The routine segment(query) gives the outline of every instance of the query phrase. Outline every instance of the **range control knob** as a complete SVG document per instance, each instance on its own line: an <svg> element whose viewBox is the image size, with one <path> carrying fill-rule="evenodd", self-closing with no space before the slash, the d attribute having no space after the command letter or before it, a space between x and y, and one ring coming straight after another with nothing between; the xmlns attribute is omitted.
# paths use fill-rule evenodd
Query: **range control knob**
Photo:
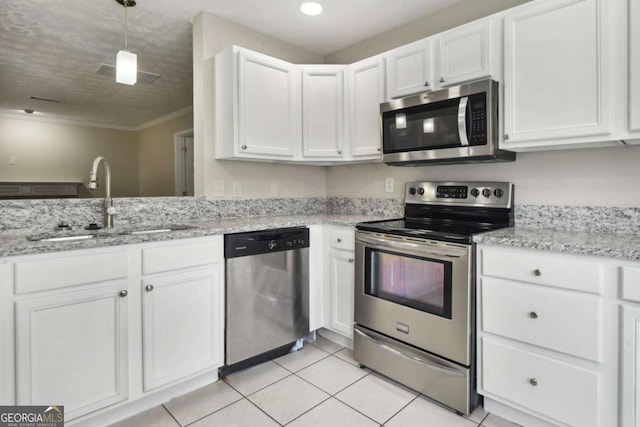
<svg viewBox="0 0 640 427"><path fill-rule="evenodd" d="M419 195L424 195L425 191L424 188L421 187L417 189L418 196Z"/></svg>
<svg viewBox="0 0 640 427"><path fill-rule="evenodd" d="M494 190L494 195L499 198L501 198L504 194L503 190L499 188L498 188Z"/></svg>
<svg viewBox="0 0 640 427"><path fill-rule="evenodd" d="M273 240L268 243L268 247L271 251L272 250L277 246L277 243Z"/></svg>
<svg viewBox="0 0 640 427"><path fill-rule="evenodd" d="M473 188L472 190L471 188L470 194L474 197L478 197L480 193L480 192L477 188Z"/></svg>
<svg viewBox="0 0 640 427"><path fill-rule="evenodd" d="M482 190L482 195L485 197L490 197L492 193L490 189L486 188Z"/></svg>
<svg viewBox="0 0 640 427"><path fill-rule="evenodd" d="M409 194L411 195L415 195L416 193L416 189L414 187L410 187L409 190Z"/></svg>

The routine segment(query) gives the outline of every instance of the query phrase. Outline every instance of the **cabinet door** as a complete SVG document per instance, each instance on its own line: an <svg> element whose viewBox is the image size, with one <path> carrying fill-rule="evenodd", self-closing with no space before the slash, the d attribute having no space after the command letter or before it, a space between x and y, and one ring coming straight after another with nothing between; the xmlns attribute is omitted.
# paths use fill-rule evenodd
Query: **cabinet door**
<svg viewBox="0 0 640 427"><path fill-rule="evenodd" d="M459 27L441 34L438 38L438 67L439 73L436 77L441 88L473 80L485 78L492 76L493 55L495 54L493 47L493 20L485 20Z"/></svg>
<svg viewBox="0 0 640 427"><path fill-rule="evenodd" d="M199 270L143 279L143 342L144 390L147 391L206 369L221 366L223 362L222 345L223 316L221 271L219 266Z"/></svg>
<svg viewBox="0 0 640 427"><path fill-rule="evenodd" d="M621 420L623 427L640 427L640 368L639 364L640 358L640 306L623 306L623 328L621 349L622 361L622 367L620 377L622 382L621 387L622 391Z"/></svg>
<svg viewBox="0 0 640 427"><path fill-rule="evenodd" d="M630 86L629 91L629 126L631 131L640 132L640 0L629 0L629 65L629 82Z"/></svg>
<svg viewBox="0 0 640 427"><path fill-rule="evenodd" d="M353 157L368 158L380 158L380 105L384 100L384 59L380 57L375 57L352 64L349 69L350 79L349 83L350 136L350 152Z"/></svg>
<svg viewBox="0 0 640 427"><path fill-rule="evenodd" d="M606 6L606 0L557 0L528 3L505 15L505 73L504 78L505 100L505 149L515 149L543 145L560 146L578 143L605 141L610 133L609 107L608 40L608 25L602 12Z"/></svg>
<svg viewBox="0 0 640 427"><path fill-rule="evenodd" d="M87 286L84 290L20 300L16 302L17 388L17 405L61 404L65 406L65 415L68 420L128 399L128 334L126 282L118 282L104 286Z"/></svg>
<svg viewBox="0 0 640 427"><path fill-rule="evenodd" d="M353 251L333 250L330 253L330 279L331 309L330 328L352 339L353 331L354 287L354 255Z"/></svg>
<svg viewBox="0 0 640 427"><path fill-rule="evenodd" d="M385 55L387 88L387 99L397 98L411 94L432 90L434 86L432 79L431 43L431 39L427 39L393 50Z"/></svg>
<svg viewBox="0 0 640 427"><path fill-rule="evenodd" d="M303 156L308 157L339 158L343 156L344 134L344 120L345 114L344 103L344 66L304 66L302 72L302 90Z"/></svg>
<svg viewBox="0 0 640 427"><path fill-rule="evenodd" d="M260 155L280 157L292 157L295 153L295 144L300 140L298 123L300 112L298 93L296 82L300 80L297 76L298 69L296 65L250 51L240 50L238 54L238 133L237 150L240 155Z"/></svg>

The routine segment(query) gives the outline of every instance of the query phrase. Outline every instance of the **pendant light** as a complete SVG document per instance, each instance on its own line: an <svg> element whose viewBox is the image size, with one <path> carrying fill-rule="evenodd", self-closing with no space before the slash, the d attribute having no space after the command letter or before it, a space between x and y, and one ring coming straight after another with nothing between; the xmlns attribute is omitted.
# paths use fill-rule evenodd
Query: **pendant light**
<svg viewBox="0 0 640 427"><path fill-rule="evenodd" d="M137 55L128 51L127 36L127 8L135 6L136 2L133 0L116 0L117 3L121 4L124 8L124 49L118 52L116 58L116 82L130 85L134 85L137 80Z"/></svg>

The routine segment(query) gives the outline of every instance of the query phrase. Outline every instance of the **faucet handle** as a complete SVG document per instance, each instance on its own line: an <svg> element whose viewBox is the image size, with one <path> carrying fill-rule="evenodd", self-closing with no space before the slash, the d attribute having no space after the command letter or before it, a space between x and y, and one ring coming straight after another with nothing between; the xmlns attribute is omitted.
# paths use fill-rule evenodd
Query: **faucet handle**
<svg viewBox="0 0 640 427"><path fill-rule="evenodd" d="M117 214L117 209L113 206L109 206L106 210L107 214L113 216Z"/></svg>

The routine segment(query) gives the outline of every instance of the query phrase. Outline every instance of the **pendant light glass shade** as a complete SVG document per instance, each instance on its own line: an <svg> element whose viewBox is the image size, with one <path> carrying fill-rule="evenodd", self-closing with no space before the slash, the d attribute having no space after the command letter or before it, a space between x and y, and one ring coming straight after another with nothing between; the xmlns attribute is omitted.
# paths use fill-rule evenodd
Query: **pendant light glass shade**
<svg viewBox="0 0 640 427"><path fill-rule="evenodd" d="M125 50L121 50L117 53L116 62L116 82L130 85L134 85L137 81L137 55Z"/></svg>

